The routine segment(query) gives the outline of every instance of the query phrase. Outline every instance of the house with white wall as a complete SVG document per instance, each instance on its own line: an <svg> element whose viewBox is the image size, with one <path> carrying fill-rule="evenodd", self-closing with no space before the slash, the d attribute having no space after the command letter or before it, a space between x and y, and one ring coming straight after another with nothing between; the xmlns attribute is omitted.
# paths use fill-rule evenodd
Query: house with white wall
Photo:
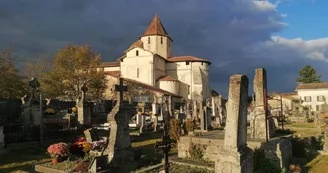
<svg viewBox="0 0 328 173"><path fill-rule="evenodd" d="M290 92L288 93L274 93L270 94L270 98L268 101L269 106L272 114L275 115L280 115L281 109L282 108L284 116L289 114L293 111L299 108L299 102L300 104L298 93L296 92Z"/></svg>
<svg viewBox="0 0 328 173"><path fill-rule="evenodd" d="M310 83L308 84L299 84L296 88L298 95L302 101L302 106L304 106L309 107L311 111L316 111L318 112L322 110L322 105L326 103L326 99L328 98L328 83Z"/></svg>
<svg viewBox="0 0 328 173"><path fill-rule="evenodd" d="M173 39L168 34L157 15L156 14L149 26L140 38L124 51L124 55L117 59L116 62L103 62L100 66L106 73L108 79L117 78L122 78L129 79L142 84L153 87L154 90L159 89L171 94L180 96L185 99L201 100L203 101L211 96L211 91L209 79L209 67L212 63L208 60L192 56L173 56ZM110 89L112 89L113 83L109 83L107 92L111 92Z"/></svg>

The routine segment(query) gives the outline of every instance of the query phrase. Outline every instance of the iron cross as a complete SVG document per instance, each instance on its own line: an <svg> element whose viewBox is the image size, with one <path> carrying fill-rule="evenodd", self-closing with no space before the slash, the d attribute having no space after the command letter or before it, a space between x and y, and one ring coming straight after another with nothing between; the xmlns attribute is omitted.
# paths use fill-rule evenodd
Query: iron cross
<svg viewBox="0 0 328 173"><path fill-rule="evenodd" d="M164 114L163 113L164 119L164 133L162 137L162 141L160 142L156 142L155 147L156 150L162 150L164 155L164 167L165 173L169 173L169 167L168 154L171 148L174 144L172 141L169 136L169 131L170 125L169 127L170 121L170 115L168 109L168 102L166 98L164 99L165 103L164 106L164 110L162 105L162 111L164 111Z"/></svg>
<svg viewBox="0 0 328 173"><path fill-rule="evenodd" d="M120 101L120 103L123 103L123 92L126 92L127 90L127 85L126 87L123 83L123 79L120 78L119 81L119 85L115 85L115 91L117 91L118 98Z"/></svg>

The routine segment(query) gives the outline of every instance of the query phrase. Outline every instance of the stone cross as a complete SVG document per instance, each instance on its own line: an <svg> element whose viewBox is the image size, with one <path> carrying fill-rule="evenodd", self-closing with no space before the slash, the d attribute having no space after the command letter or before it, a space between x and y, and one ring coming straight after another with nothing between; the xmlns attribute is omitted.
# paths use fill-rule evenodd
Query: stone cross
<svg viewBox="0 0 328 173"><path fill-rule="evenodd" d="M36 93L37 88L41 85L40 84L36 78L32 78L29 82L29 85L31 89L30 88L30 92L31 96L30 101L35 101L37 100Z"/></svg>
<svg viewBox="0 0 328 173"><path fill-rule="evenodd" d="M248 95L248 80L247 76L243 75L233 75L230 79L229 91L229 95L227 107L227 118L225 134L224 143L225 146L239 149L240 148L246 147L247 127L247 107L248 101L247 103Z"/></svg>
<svg viewBox="0 0 328 173"><path fill-rule="evenodd" d="M124 86L123 81L124 80L120 78L119 81L119 85L115 85L115 91L117 91L117 98L121 104L122 102L123 104L123 92L126 92L127 90L127 86Z"/></svg>

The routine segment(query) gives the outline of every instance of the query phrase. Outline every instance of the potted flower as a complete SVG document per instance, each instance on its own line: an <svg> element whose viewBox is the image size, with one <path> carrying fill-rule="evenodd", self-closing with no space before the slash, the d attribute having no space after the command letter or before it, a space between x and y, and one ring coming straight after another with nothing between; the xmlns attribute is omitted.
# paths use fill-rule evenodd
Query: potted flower
<svg viewBox="0 0 328 173"><path fill-rule="evenodd" d="M84 142L78 142L77 145L78 145L83 149L81 150L85 153L87 153L93 148L92 144L86 141L82 141Z"/></svg>
<svg viewBox="0 0 328 173"><path fill-rule="evenodd" d="M55 143L57 144L53 144L48 147L47 151L50 155L52 159L52 163L55 164L64 160L68 157L68 146L64 143Z"/></svg>

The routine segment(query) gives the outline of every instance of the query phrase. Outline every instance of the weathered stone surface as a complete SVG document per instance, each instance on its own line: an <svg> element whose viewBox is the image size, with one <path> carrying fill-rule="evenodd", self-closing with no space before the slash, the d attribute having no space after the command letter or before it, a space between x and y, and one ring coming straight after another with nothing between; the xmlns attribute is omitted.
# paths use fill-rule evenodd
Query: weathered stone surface
<svg viewBox="0 0 328 173"><path fill-rule="evenodd" d="M223 149L219 150L217 157L215 161L215 173L253 173L253 153L251 149L247 147L247 117L248 95L248 80L247 76L243 75L234 75L230 77L229 96L227 106L227 119L225 133L224 141L224 145Z"/></svg>
<svg viewBox="0 0 328 173"><path fill-rule="evenodd" d="M328 125L326 125L325 129L324 140L325 138L325 143L323 149L325 152L328 152Z"/></svg>
<svg viewBox="0 0 328 173"><path fill-rule="evenodd" d="M0 126L0 154L3 152L4 148L4 139L3 126Z"/></svg>
<svg viewBox="0 0 328 173"><path fill-rule="evenodd" d="M252 120L250 121L251 129L251 135L253 138L262 139L266 139L266 131L268 134L268 138L273 137L275 134L275 130L274 121L270 118L266 119L266 110L269 111L264 107L268 105L266 97L267 97L267 83L266 70L263 68L259 68L255 70L255 74L253 86L254 91L255 95L254 107L253 111L254 115ZM267 126L266 128L266 124L267 122Z"/></svg>
<svg viewBox="0 0 328 173"><path fill-rule="evenodd" d="M248 140L246 145L254 151L256 148L260 148L264 150L266 158L272 160L274 164L281 166L279 168L288 167L290 162L289 162L292 158L292 152L291 137L285 137L283 138L276 138L270 139L268 143L262 141L254 140ZM190 148L192 144L198 144L202 145L206 149L202 152L204 153L203 159L212 161L216 161L216 159L220 153L218 152L223 151L224 146L224 142L223 135L221 138L213 137L209 137L185 136L181 136L178 145L178 158L191 158L190 152Z"/></svg>
<svg viewBox="0 0 328 173"><path fill-rule="evenodd" d="M221 158L216 161L215 166L215 172L218 173L253 173L253 153L251 149L247 148L245 150L239 151L234 151L226 148L226 147L218 154L217 158Z"/></svg>
<svg viewBox="0 0 328 173"><path fill-rule="evenodd" d="M237 148L246 147L247 129L247 107L248 101L247 103L248 95L248 80L247 76L243 75L234 75L230 77L229 94L227 109L227 120L226 125L224 145L228 147Z"/></svg>

